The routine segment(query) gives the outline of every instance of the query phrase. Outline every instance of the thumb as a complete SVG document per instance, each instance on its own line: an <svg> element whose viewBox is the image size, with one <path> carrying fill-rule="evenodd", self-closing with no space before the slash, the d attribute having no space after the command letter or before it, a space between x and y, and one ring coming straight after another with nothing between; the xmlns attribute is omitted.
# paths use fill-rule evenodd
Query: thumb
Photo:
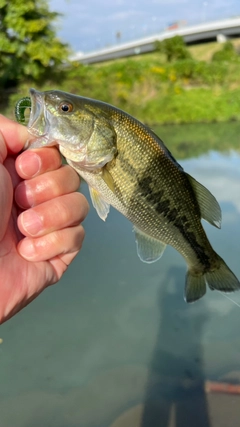
<svg viewBox="0 0 240 427"><path fill-rule="evenodd" d="M10 176L3 164L0 164L0 210L1 214L0 231L0 241L1 241L5 234L8 224L12 206L13 194L12 181Z"/></svg>

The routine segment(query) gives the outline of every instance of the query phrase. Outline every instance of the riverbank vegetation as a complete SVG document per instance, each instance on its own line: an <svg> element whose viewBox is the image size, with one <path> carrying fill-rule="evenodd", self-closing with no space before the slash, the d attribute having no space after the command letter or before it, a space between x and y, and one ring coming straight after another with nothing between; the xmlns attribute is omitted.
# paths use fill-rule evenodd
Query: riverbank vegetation
<svg viewBox="0 0 240 427"><path fill-rule="evenodd" d="M160 51L147 55L105 63L93 66L84 66L78 65L75 70L70 70L69 79L63 82L64 90L100 99L118 106L148 124L154 124L206 122L240 120L240 57L238 53L238 44L236 40L235 45L230 42L222 45L215 43L204 46L205 53L208 57L208 48L212 51L209 59L204 59L202 51L202 59L198 59L198 51L201 52L202 46L186 48L190 55L185 58L167 60L166 56Z"/></svg>
<svg viewBox="0 0 240 427"><path fill-rule="evenodd" d="M66 56L67 48L56 39L50 23L55 16L50 16L45 8L45 18L42 22L43 27L41 34L45 31L44 38L48 37L49 55L45 60L39 56L44 55L45 49L36 49L30 52L25 42L25 38L30 37L29 31L32 31L32 39L33 45L37 43L36 11L32 10L31 26L28 22L28 34L23 32L23 20L21 25L20 44L13 44L11 40L6 41L5 53L0 51L0 86L1 95L0 106L1 112L13 118L14 104L18 99L28 94L29 87L34 87L41 90L58 89L84 96L103 100L123 109L149 125L159 124L186 123L203 123L234 121L240 120L240 39L234 39L223 44L215 43L206 43L201 45L186 47L179 36L156 44L156 49L153 53L91 65L85 65L78 63L63 62L63 57L58 55L59 48ZM18 66L11 68L16 73L21 71L21 76L11 75L15 84L11 85L11 81L7 81L7 67L11 67L12 61L17 61ZM37 51L39 57L35 57L35 68L31 71L32 64L30 54L36 56ZM30 13L24 6L22 16L28 17ZM10 3L4 1L6 14ZM17 51L6 54L7 47ZM23 51L24 60L21 66L21 48ZM51 39L55 44L55 49L51 50ZM14 33L5 32L7 36ZM16 26L14 37L18 30Z"/></svg>

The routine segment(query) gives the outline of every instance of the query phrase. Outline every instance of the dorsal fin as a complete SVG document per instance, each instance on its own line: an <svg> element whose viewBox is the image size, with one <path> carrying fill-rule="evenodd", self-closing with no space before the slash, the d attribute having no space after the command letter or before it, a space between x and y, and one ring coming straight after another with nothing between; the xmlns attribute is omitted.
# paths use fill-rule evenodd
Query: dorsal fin
<svg viewBox="0 0 240 427"><path fill-rule="evenodd" d="M218 228L221 228L221 209L216 199L207 188L194 179L193 177L186 173L189 180L193 189L198 202L201 214L201 217L207 221L211 224Z"/></svg>

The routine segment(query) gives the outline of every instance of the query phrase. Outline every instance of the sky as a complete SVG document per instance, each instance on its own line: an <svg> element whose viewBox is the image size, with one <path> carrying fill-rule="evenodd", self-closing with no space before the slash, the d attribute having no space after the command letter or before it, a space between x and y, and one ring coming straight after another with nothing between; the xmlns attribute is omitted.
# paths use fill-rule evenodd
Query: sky
<svg viewBox="0 0 240 427"><path fill-rule="evenodd" d="M138 0L134 1L128 0L49 0L49 6L52 11L64 14L57 22L57 33L62 41L68 43L74 52L88 52L121 43L137 39L163 31L171 24L177 21L184 21L189 25L238 16L240 16L240 4L239 0Z"/></svg>

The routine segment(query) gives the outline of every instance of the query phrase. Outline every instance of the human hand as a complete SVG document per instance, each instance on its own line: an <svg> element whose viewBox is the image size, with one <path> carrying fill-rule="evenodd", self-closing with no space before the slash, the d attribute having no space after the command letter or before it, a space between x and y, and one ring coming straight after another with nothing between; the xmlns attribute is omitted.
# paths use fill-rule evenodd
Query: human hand
<svg viewBox="0 0 240 427"><path fill-rule="evenodd" d="M56 148L51 147L25 151L17 157L16 156L23 148L29 135L26 128L0 115L0 210L1 214L0 231L0 323L6 321L35 298L48 286L58 281L81 248L84 236L84 231L81 224L88 212L88 204L84 196L77 192L79 185L79 177L71 167L61 165L61 156Z"/></svg>

